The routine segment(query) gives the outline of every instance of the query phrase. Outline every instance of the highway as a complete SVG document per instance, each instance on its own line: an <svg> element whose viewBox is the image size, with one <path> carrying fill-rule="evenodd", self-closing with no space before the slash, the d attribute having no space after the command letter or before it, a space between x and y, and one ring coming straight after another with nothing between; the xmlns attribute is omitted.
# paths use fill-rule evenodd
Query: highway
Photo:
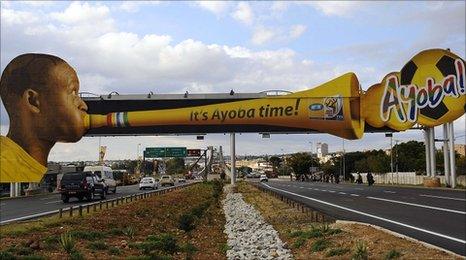
<svg viewBox="0 0 466 260"><path fill-rule="evenodd" d="M303 203L314 209L341 220L347 220L363 222L373 224L387 229L451 251L466 257L466 192L455 190L398 187L384 186L372 186L352 184L338 184L315 182L301 182L279 181L270 180L267 184L262 182L262 186Z"/></svg>
<svg viewBox="0 0 466 260"><path fill-rule="evenodd" d="M63 203L60 194L54 193L50 193L50 194L26 197L22 197L9 199L4 199L0 200L0 223L13 219L29 216L36 214L60 209L61 208L67 208L71 206L82 205L89 203L88 201L84 200L80 202L75 198L71 198L69 203ZM111 199L123 196L145 192L138 189L140 185L136 184L135 185L125 186L118 186L116 194L108 193L105 199ZM159 187L159 190L166 189L170 187ZM176 183L175 187L184 184Z"/></svg>

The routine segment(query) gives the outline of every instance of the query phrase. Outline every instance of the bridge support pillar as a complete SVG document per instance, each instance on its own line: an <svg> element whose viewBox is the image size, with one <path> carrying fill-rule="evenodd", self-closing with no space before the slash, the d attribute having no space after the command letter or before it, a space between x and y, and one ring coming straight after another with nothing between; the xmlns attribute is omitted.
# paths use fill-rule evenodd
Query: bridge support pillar
<svg viewBox="0 0 466 260"><path fill-rule="evenodd" d="M232 186L235 186L236 182L236 163L235 144L235 133L230 133L230 148L231 166L231 182Z"/></svg>
<svg viewBox="0 0 466 260"><path fill-rule="evenodd" d="M430 156L430 161L431 177L435 177L437 175L436 172L436 165L435 146L435 134L434 127L430 128L430 138L429 136L430 142L429 150Z"/></svg>
<svg viewBox="0 0 466 260"><path fill-rule="evenodd" d="M444 163L445 183L447 187L451 187L450 174L450 168L449 149L449 137L450 139L449 131L449 127L448 123L444 123L446 124L443 124L443 147Z"/></svg>
<svg viewBox="0 0 466 260"><path fill-rule="evenodd" d="M430 177L431 175L431 170L430 165L431 167L430 158L430 128L425 128L424 131L424 139L425 149L426 167L426 176Z"/></svg>
<svg viewBox="0 0 466 260"><path fill-rule="evenodd" d="M451 123L446 123L449 125L448 129L449 135L449 147L450 171L450 177L451 175L450 183L452 188L455 188L456 186L456 169L455 158L454 139L454 129L453 122L449 122Z"/></svg>

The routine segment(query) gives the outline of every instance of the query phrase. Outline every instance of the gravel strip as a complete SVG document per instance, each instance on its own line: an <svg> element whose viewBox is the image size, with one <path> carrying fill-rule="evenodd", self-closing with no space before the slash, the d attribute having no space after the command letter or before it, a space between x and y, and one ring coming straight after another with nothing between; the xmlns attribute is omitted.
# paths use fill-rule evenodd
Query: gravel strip
<svg viewBox="0 0 466 260"><path fill-rule="evenodd" d="M223 201L223 207L226 218L226 223L224 232L227 234L229 250L227 252L227 259L293 259L290 250L284 248L284 244L279 237L277 231L270 225L266 223L258 211L248 204L243 199L242 194L238 193L232 193L229 186L225 186L226 197Z"/></svg>

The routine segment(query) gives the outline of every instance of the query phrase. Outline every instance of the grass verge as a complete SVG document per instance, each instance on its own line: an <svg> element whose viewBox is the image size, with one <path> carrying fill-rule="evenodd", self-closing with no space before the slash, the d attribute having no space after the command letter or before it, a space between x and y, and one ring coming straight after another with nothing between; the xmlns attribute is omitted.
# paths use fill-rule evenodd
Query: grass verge
<svg viewBox="0 0 466 260"><path fill-rule="evenodd" d="M112 258L129 259L225 259L225 253L222 249L228 240L223 232L225 221L223 210L220 203L221 191L221 182L208 182L198 184L158 196L151 197L128 204L84 216L61 219L54 218L26 223L3 226L1 230L0 259L27 259L32 257L48 259L108 259ZM180 219L187 214L193 216L188 230L180 229Z"/></svg>
<svg viewBox="0 0 466 260"><path fill-rule="evenodd" d="M290 249L296 259L320 259L325 258L348 259L394 259L398 258L409 259L455 259L451 255L443 251L425 247L420 244L397 237L380 230L364 225L352 223L317 223L311 221L312 217L309 212L303 212L260 190L245 181L238 183L238 191L242 193L246 202L252 205L259 211L266 221L277 230L281 239Z"/></svg>

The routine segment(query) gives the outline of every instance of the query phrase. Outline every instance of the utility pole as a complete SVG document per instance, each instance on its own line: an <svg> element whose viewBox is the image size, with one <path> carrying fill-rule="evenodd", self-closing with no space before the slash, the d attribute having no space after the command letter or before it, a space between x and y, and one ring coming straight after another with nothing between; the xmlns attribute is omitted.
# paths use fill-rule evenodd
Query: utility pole
<svg viewBox="0 0 466 260"><path fill-rule="evenodd" d="M342 139L342 150L343 150L342 165L343 177L346 181L346 176L345 161L345 152L344 143L344 139Z"/></svg>

